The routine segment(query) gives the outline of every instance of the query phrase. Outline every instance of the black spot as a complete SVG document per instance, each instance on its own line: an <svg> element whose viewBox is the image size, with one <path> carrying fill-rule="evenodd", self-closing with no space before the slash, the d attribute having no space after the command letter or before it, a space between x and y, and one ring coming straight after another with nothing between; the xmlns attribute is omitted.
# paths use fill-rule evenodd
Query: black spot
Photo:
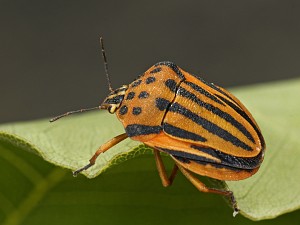
<svg viewBox="0 0 300 225"><path fill-rule="evenodd" d="M159 110L163 111L163 110L167 109L170 103L171 102L163 98L156 98L156 106Z"/></svg>
<svg viewBox="0 0 300 225"><path fill-rule="evenodd" d="M145 91L143 91L139 94L138 98L148 98L149 97L149 93Z"/></svg>
<svg viewBox="0 0 300 225"><path fill-rule="evenodd" d="M154 77L148 77L146 80L146 84L149 84L155 82L156 78Z"/></svg>
<svg viewBox="0 0 300 225"><path fill-rule="evenodd" d="M135 115L139 115L142 111L141 107L133 107L132 114Z"/></svg>
<svg viewBox="0 0 300 225"><path fill-rule="evenodd" d="M143 80L136 80L138 81L134 81L131 86L132 87L136 87L140 85L142 81Z"/></svg>
<svg viewBox="0 0 300 225"><path fill-rule="evenodd" d="M158 67L153 70L149 72L151 73L157 73L161 71L163 69L160 67Z"/></svg>
<svg viewBox="0 0 300 225"><path fill-rule="evenodd" d="M125 115L128 111L128 107L125 105L124 105L120 108L119 113L121 115Z"/></svg>
<svg viewBox="0 0 300 225"><path fill-rule="evenodd" d="M174 81L176 80L170 79L169 79L165 81L165 85L173 92L176 92L177 86L176 82Z"/></svg>
<svg viewBox="0 0 300 225"><path fill-rule="evenodd" d="M134 98L135 94L135 92L129 92L127 96L126 100L130 100Z"/></svg>

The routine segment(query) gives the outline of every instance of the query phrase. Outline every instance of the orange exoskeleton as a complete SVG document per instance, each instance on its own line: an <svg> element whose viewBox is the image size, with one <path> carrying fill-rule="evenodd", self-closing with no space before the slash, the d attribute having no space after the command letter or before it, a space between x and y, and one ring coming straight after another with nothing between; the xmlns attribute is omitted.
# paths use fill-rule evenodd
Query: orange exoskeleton
<svg viewBox="0 0 300 225"><path fill-rule="evenodd" d="M142 142L153 149L157 167L163 186L171 185L178 168L199 191L221 194L231 197L235 215L238 210L232 191L209 188L198 179L194 174L205 176L221 180L240 180L251 176L257 172L262 162L264 155L265 143L259 127L250 113L238 99L226 90L214 84L206 82L202 79L183 70L171 62L160 62L154 65L130 84L114 90L111 87L108 76L106 59L102 39L100 38L110 92L108 96L100 106L91 109L106 109L111 113L115 113L125 128L125 133L115 137L101 146L91 159L89 164L74 172L75 175L95 164L97 156L128 137L134 140ZM175 163L172 173L168 178L160 153L161 152L169 154ZM70 112L52 119L54 121L63 116L76 112L86 111L90 109L84 109Z"/></svg>

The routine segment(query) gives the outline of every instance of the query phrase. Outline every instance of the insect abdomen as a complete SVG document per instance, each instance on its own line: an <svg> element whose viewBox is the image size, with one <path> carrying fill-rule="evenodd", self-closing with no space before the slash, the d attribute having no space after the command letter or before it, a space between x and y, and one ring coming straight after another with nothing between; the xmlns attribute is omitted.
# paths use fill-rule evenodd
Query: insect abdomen
<svg viewBox="0 0 300 225"><path fill-rule="evenodd" d="M188 142L208 147L232 155L242 157L253 157L259 154L264 147L256 128L255 122L253 122L248 118L243 117L236 109L237 108L243 112L240 106L233 107L229 105L211 90L212 88L207 86L199 80L194 79L193 82L189 81L189 77L194 76L185 74L186 80L181 83L176 92L176 96L169 108L164 119L163 124L164 132L169 136Z"/></svg>

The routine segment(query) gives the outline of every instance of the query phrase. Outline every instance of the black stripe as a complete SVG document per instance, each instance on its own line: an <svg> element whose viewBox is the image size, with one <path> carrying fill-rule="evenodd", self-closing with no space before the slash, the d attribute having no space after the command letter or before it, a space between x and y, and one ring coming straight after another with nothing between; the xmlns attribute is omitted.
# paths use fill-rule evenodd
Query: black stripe
<svg viewBox="0 0 300 225"><path fill-rule="evenodd" d="M228 94L223 91L218 87L212 83L206 81L202 78L199 77L195 75L193 75L193 76L206 85L217 91L226 96L233 101L234 101Z"/></svg>
<svg viewBox="0 0 300 225"><path fill-rule="evenodd" d="M156 106L160 111L164 111L165 110L169 107L170 103L171 102L163 98L156 98Z"/></svg>
<svg viewBox="0 0 300 225"><path fill-rule="evenodd" d="M205 90L199 86L191 82L187 81L183 82L192 88L196 91L203 95L204 95L214 101L222 105L226 105L216 97Z"/></svg>
<svg viewBox="0 0 300 225"><path fill-rule="evenodd" d="M160 126L150 126L139 124L129 124L125 129L125 130L129 137L139 136L140 135L157 134L162 130L162 127Z"/></svg>
<svg viewBox="0 0 300 225"><path fill-rule="evenodd" d="M166 61L162 62L159 62L154 65L156 67L160 65L164 65L172 69L177 75L181 80L184 80L185 78L183 74L181 72L177 66L177 65L172 62Z"/></svg>
<svg viewBox="0 0 300 225"><path fill-rule="evenodd" d="M199 146L195 145L191 145L191 147L198 150L208 154L221 160L221 164L237 168L244 169L252 169L256 168L260 165L262 161L262 157L263 151L260 152L257 156L253 157L246 158L244 157L239 157L231 155L221 152L221 151L210 148L206 148Z"/></svg>
<svg viewBox="0 0 300 225"><path fill-rule="evenodd" d="M110 98L109 96L106 100L105 103L108 104L117 104L121 103L124 98L124 95L118 95Z"/></svg>
<svg viewBox="0 0 300 225"><path fill-rule="evenodd" d="M176 156L174 156L175 158L183 163L187 163L187 164L191 162L189 161L192 161L198 164L206 166L207 165L209 165L217 169L226 169L231 170L237 172L245 171L246 169L242 169L229 166L221 164L210 162L199 160L190 160L182 157ZM250 172L254 169L249 169L249 170L247 169L247 172Z"/></svg>
<svg viewBox="0 0 300 225"><path fill-rule="evenodd" d="M132 88L135 87L139 86L142 82L143 81L139 79L139 80L134 81L131 85Z"/></svg>
<svg viewBox="0 0 300 225"><path fill-rule="evenodd" d="M127 86L125 87L121 87L113 91L110 95L117 94L120 92L125 91L129 88Z"/></svg>
<svg viewBox="0 0 300 225"><path fill-rule="evenodd" d="M247 114L247 113L231 102L219 95L217 95L219 98L232 108L238 113L251 124L254 129L258 135L260 139L262 146L263 150L265 147L265 142L263 137L259 129L255 124L250 118Z"/></svg>
<svg viewBox="0 0 300 225"><path fill-rule="evenodd" d="M169 79L165 81L166 88L167 86L169 88L171 92L176 92L177 88L177 84L175 80L171 79Z"/></svg>
<svg viewBox="0 0 300 225"><path fill-rule="evenodd" d="M235 127L241 132L251 141L254 143L255 143L254 139L250 132L239 122L235 119L229 114L214 106L208 103L206 103L200 100L197 96L192 93L181 87L180 86L177 92L180 95L191 100L196 103L200 106L206 109L216 115L225 120Z"/></svg>
<svg viewBox="0 0 300 225"><path fill-rule="evenodd" d="M169 154L173 156L178 160L183 163L189 164L192 161L202 165L210 165L216 168L221 169L223 168L228 169L235 171L241 171L245 169L243 169L237 168L226 165L221 164L211 159L206 158L201 156L196 155L182 151L178 150L174 150L170 149L162 148L156 146L155 148Z"/></svg>
<svg viewBox="0 0 300 225"><path fill-rule="evenodd" d="M170 111L181 114L182 115L196 123L201 126L209 132L225 140L230 142L234 145L248 151L252 151L252 148L227 131L225 130L213 123L185 108L177 103L174 103L170 106L169 111Z"/></svg>
<svg viewBox="0 0 300 225"><path fill-rule="evenodd" d="M183 151L179 150L175 150L171 149L163 148L155 146L155 148L167 153L173 156L178 156L187 159L191 160L196 161L211 162L216 163L218 162L211 159L201 156L193 154Z"/></svg>
<svg viewBox="0 0 300 225"><path fill-rule="evenodd" d="M163 123L162 127L165 132L173 136L185 139L189 139L190 140L203 142L208 141L203 137L201 136L183 129L173 126L172 125L167 123Z"/></svg>

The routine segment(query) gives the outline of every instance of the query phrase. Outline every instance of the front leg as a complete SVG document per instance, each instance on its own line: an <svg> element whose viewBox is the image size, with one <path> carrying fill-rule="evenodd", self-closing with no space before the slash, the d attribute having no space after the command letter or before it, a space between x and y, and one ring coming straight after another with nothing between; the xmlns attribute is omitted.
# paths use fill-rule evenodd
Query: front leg
<svg viewBox="0 0 300 225"><path fill-rule="evenodd" d="M129 136L125 133L120 135L119 135L113 138L104 144L100 146L98 150L97 150L93 156L89 161L90 161L90 163L83 167L73 172L73 176L77 176L77 174L85 170L86 170L95 164L95 162L98 156L111 148L115 145L127 138Z"/></svg>

